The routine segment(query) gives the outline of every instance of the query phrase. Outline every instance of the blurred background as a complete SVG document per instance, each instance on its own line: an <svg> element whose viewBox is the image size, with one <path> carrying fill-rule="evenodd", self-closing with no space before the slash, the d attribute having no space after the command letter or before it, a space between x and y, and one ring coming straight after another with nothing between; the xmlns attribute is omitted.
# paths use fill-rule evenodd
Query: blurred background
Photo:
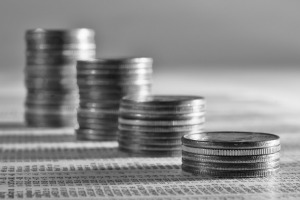
<svg viewBox="0 0 300 200"><path fill-rule="evenodd" d="M7 111L22 109L22 104L25 93L23 72L25 60L24 32L28 29L40 27L45 28L93 28L96 32L98 57L135 56L148 56L154 58L154 93L168 93L207 94L211 92L245 94L255 98L264 96L275 100L282 99L287 106L300 107L298 103L300 99L298 94L300 54L300 1L292 0L253 0L249 1L231 0L157 0L151 1L147 0L63 0L28 0L24 1L14 0L1 0L0 5L0 66L1 102L7 104ZM15 100L11 100L10 96L15 96Z"/></svg>

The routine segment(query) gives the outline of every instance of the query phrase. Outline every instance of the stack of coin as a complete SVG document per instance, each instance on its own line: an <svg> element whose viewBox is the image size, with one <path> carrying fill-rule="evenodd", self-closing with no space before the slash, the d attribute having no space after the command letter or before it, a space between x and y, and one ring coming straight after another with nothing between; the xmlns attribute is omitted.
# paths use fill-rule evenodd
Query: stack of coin
<svg viewBox="0 0 300 200"><path fill-rule="evenodd" d="M182 141L183 146L182 149L182 171L214 177L228 177L233 178L256 177L270 176L279 170L280 165L279 161L280 157L279 150L280 152L280 141L278 136L272 134L248 132L202 132L204 133L190 134L183 136Z"/></svg>
<svg viewBox="0 0 300 200"><path fill-rule="evenodd" d="M26 55L25 82L27 89L27 93L25 115L25 120L28 126L39 127L73 127L76 123L76 108L78 104L78 91L76 83L76 59L86 59L95 57L95 52L94 31L89 29L57 30L34 29L26 31Z"/></svg>
<svg viewBox="0 0 300 200"><path fill-rule="evenodd" d="M79 108L77 114L79 129L76 131L78 140L89 140L108 141L117 140L117 139L119 104L122 97L128 95L136 95L138 96L149 95L151 91L152 73L152 58L122 58L118 59L91 59L77 62L77 82L79 90L80 100Z"/></svg>
<svg viewBox="0 0 300 200"><path fill-rule="evenodd" d="M203 126L205 119L205 102L203 97L193 96L154 96L140 97L128 96L123 98L120 105L119 128L119 149L122 151L145 156L181 156L181 138L184 134L193 133L199 133L203 131Z"/></svg>

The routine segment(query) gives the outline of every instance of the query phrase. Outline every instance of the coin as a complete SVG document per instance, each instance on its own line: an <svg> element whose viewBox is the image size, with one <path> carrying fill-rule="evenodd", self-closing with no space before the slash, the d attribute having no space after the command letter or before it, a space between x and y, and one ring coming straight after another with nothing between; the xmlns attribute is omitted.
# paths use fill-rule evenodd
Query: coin
<svg viewBox="0 0 300 200"><path fill-rule="evenodd" d="M129 104L139 105L143 105L145 107L153 107L166 106L174 108L174 107L179 106L201 106L205 104L204 98L199 96L177 96L165 95L166 96L161 95L149 96L151 95L143 97L135 96L127 96L122 99L122 105Z"/></svg>
<svg viewBox="0 0 300 200"><path fill-rule="evenodd" d="M134 150L152 151L179 151L181 150L180 145L170 145L166 146L160 145L153 145L139 144L130 142L126 142L122 140L121 142L119 139L119 146L120 146L127 149Z"/></svg>
<svg viewBox="0 0 300 200"><path fill-rule="evenodd" d="M116 138L115 130L114 129L110 130L109 129L103 130L97 130L91 129L79 128L81 129L77 129L76 132L77 135L87 136L98 137L96 136L103 137L112 137Z"/></svg>
<svg viewBox="0 0 300 200"><path fill-rule="evenodd" d="M150 139L181 139L182 136L191 132L151 132L133 131L129 131L119 130L119 134L122 135L127 136L127 135L132 137ZM197 130L194 132L198 132L203 130Z"/></svg>
<svg viewBox="0 0 300 200"><path fill-rule="evenodd" d="M172 146L177 145L181 145L181 140L179 138L175 139L160 139L146 138L140 138L132 137L124 135L119 134L119 140L126 143L134 143L144 145L155 145L160 146L160 145L164 146L168 146L168 145Z"/></svg>
<svg viewBox="0 0 300 200"><path fill-rule="evenodd" d="M183 151L182 154L182 158L186 160L197 161L201 162L216 163L232 163L230 164L237 163L255 163L268 162L278 160L280 159L280 154L279 152L271 154L254 156L222 156L204 155L191 153Z"/></svg>
<svg viewBox="0 0 300 200"><path fill-rule="evenodd" d="M202 112L202 114L205 110L205 106L183 106L179 107L173 106L155 106L152 107L135 105L128 105L124 104L121 100L120 109L121 107L120 111L123 113L131 113L150 114L188 114L198 112Z"/></svg>
<svg viewBox="0 0 300 200"><path fill-rule="evenodd" d="M190 166L182 165L182 170L186 172L200 175L204 175L212 177L229 178L253 178L271 176L275 174L275 173L279 171L280 167L273 168L269 169L257 170L247 170L239 171L241 170L232 171L216 170L208 169L204 168L204 169L195 168Z"/></svg>
<svg viewBox="0 0 300 200"><path fill-rule="evenodd" d="M83 29L63 30L59 30L33 29L27 31L25 36L27 49L95 49L94 31L90 29Z"/></svg>
<svg viewBox="0 0 300 200"><path fill-rule="evenodd" d="M202 133L198 133L194 134L186 135L182 138L183 145L191 147L208 148L219 149L217 148L226 149L244 149L251 148L249 149L258 148L265 148L280 145L280 138L276 135L264 133L248 132L204 132Z"/></svg>
<svg viewBox="0 0 300 200"><path fill-rule="evenodd" d="M182 163L187 166L191 166L192 167L201 169L205 169L205 168L214 170L214 169L226 171L239 170L254 170L267 169L277 167L279 167L280 163L279 160L277 160L266 162L246 163L214 163L204 162L194 161L183 159L182 158Z"/></svg>
<svg viewBox="0 0 300 200"><path fill-rule="evenodd" d="M121 76L138 75L142 75L146 74L147 75L151 75L153 71L152 68L148 67L150 68L141 68L143 69L136 68L130 69L132 68L124 69L110 69L85 69L85 68L77 70L77 74L81 76L88 75L116 75Z"/></svg>
<svg viewBox="0 0 300 200"><path fill-rule="evenodd" d="M204 127L204 125L202 124L195 125L181 126L160 127L139 126L120 124L119 125L119 130L129 131L146 132L161 132L159 133L168 132L185 132L194 131L198 131L202 132Z"/></svg>
<svg viewBox="0 0 300 200"><path fill-rule="evenodd" d="M201 148L197 148L185 146L183 143L182 150L184 151L197 154L210 155L229 156L244 156L261 155L265 155L279 152L280 150L280 145L270 147L266 148L245 149L214 149L210 148L210 149Z"/></svg>
<svg viewBox="0 0 300 200"><path fill-rule="evenodd" d="M153 126L157 127L160 126L164 127L183 126L192 125L196 125L204 123L205 120L204 117L195 117L190 119L182 120L149 120L131 119L127 119L120 117L119 119L119 123L128 125L141 126Z"/></svg>
<svg viewBox="0 0 300 200"><path fill-rule="evenodd" d="M93 59L81 60L77 61L77 68L78 70L85 69L124 69L128 68L132 69L136 68L140 69L145 68L152 68L152 64L153 62L152 58L118 58L116 59Z"/></svg>
<svg viewBox="0 0 300 200"><path fill-rule="evenodd" d="M204 117L205 113L203 112L195 112L183 114L179 113L180 114L174 114L166 113L168 114L162 113L155 113L135 112L137 113L131 112L124 112L121 107L119 116L122 118L129 119L149 120L187 120L193 118L200 117Z"/></svg>
<svg viewBox="0 0 300 200"><path fill-rule="evenodd" d="M144 156L151 157L177 157L181 156L181 151L178 150L174 151L152 151L136 149L132 149L128 148L125 146L119 145L119 149L123 152L125 152L129 154L130 155L135 156L146 157Z"/></svg>

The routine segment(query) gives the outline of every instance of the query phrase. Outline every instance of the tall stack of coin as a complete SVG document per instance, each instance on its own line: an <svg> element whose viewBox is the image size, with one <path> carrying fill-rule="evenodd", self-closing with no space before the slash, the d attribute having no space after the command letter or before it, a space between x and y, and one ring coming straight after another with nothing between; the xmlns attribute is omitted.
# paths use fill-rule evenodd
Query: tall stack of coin
<svg viewBox="0 0 300 200"><path fill-rule="evenodd" d="M280 165L279 161L280 157L280 141L278 136L272 134L247 132L205 132L203 133L191 134L183 136L182 141L183 146L182 149L182 169L187 172L215 177L228 177L232 178L255 177L260 177L272 175L279 170Z"/></svg>
<svg viewBox="0 0 300 200"><path fill-rule="evenodd" d="M121 151L148 156L181 156L181 138L184 134L193 133L199 133L203 131L203 126L205 119L205 102L203 97L193 96L153 96L141 97L127 96L122 99L120 106L119 129L119 148Z"/></svg>
<svg viewBox="0 0 300 200"><path fill-rule="evenodd" d="M25 118L27 125L35 127L71 127L75 125L76 121L76 108L78 104L78 91L76 83L76 60L81 59L95 58L95 50L94 31L89 29L57 30L34 29L26 31L26 57L25 80L27 91Z"/></svg>
<svg viewBox="0 0 300 200"><path fill-rule="evenodd" d="M121 59L93 59L77 62L77 81L79 89L80 99L80 104L77 115L79 127L77 131L77 138L80 140L93 140L104 141L117 140L117 139L119 104L122 97L128 95L136 95L138 96L149 95L151 91L152 75L152 58L123 58Z"/></svg>

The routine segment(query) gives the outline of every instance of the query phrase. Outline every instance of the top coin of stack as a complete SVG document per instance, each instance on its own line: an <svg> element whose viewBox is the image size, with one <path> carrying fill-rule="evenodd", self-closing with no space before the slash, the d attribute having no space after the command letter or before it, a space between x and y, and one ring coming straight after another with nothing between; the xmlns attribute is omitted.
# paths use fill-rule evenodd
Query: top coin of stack
<svg viewBox="0 0 300 200"><path fill-rule="evenodd" d="M152 58L121 58L119 59L91 59L77 62L77 83L79 88L80 100L80 106L77 112L79 128L77 131L77 138L83 140L117 140L118 116L120 99L124 96L129 95L136 95L138 96L149 95L151 91L152 73Z"/></svg>
<svg viewBox="0 0 300 200"><path fill-rule="evenodd" d="M76 122L76 109L78 102L78 92L76 82L76 59L86 59L95 57L95 50L94 31L89 29L57 30L34 29L26 31L26 53L25 82L27 89L26 107L25 120L29 126L44 127L42 126L53 127L59 126L64 127L73 126Z"/></svg>
<svg viewBox="0 0 300 200"><path fill-rule="evenodd" d="M176 156L181 155L181 138L184 134L191 133L197 133L202 132L205 119L204 116L205 103L204 98L196 96L148 96L142 97L128 96L123 98L120 105L119 128L119 146L120 150L130 153L151 156Z"/></svg>
<svg viewBox="0 0 300 200"><path fill-rule="evenodd" d="M280 157L279 150L280 152L280 141L278 136L272 134L248 132L205 132L203 133L191 134L183 136L182 141L182 169L184 171L196 174L206 175L216 177L229 177L233 178L254 177L268 176L273 174L279 169L280 165L279 161Z"/></svg>

